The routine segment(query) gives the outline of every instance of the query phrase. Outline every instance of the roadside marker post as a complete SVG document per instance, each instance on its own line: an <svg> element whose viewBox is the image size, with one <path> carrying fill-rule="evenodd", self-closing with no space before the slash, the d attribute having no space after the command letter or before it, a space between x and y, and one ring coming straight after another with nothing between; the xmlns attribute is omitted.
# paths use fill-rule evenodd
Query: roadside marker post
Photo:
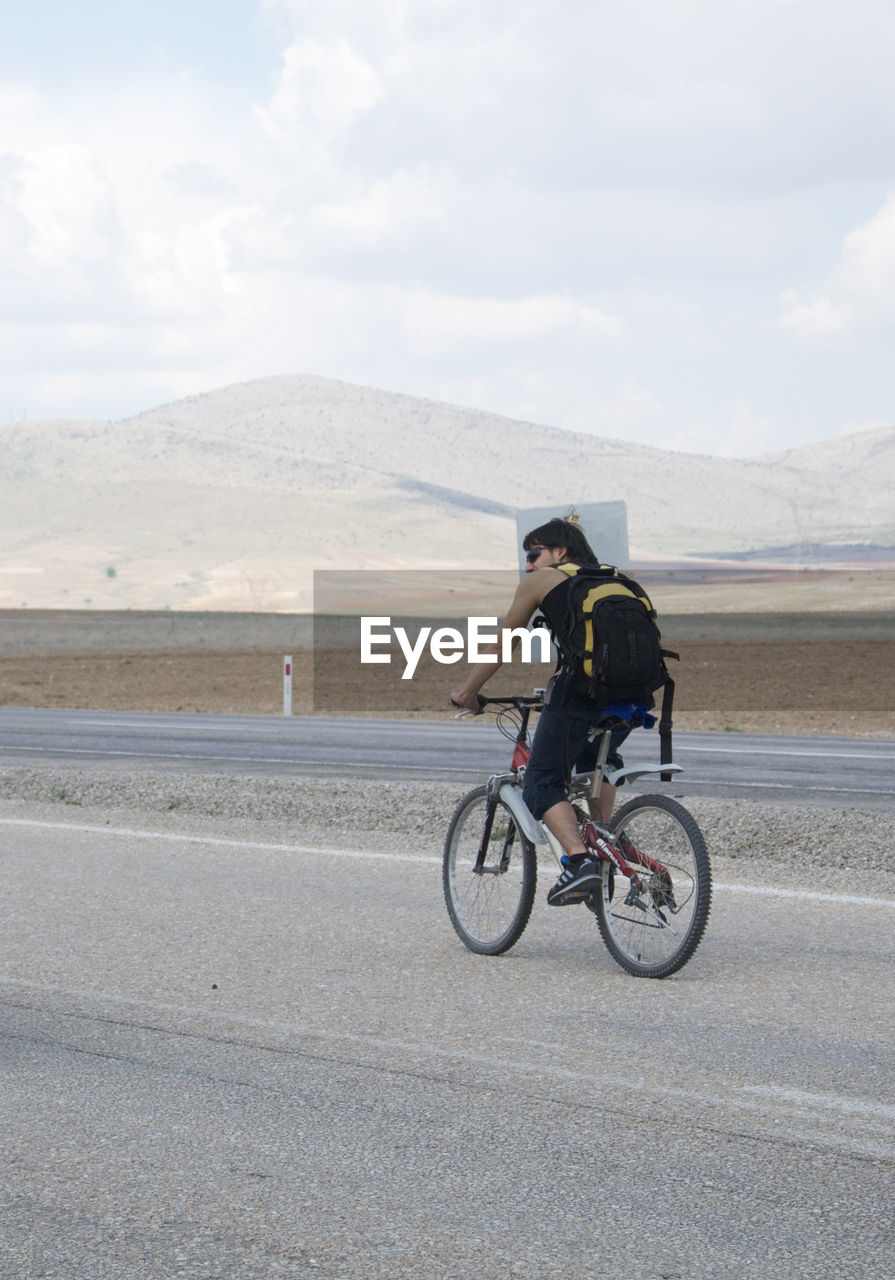
<svg viewBox="0 0 895 1280"><path fill-rule="evenodd" d="M292 716L292 655L285 655L283 665L283 716Z"/></svg>

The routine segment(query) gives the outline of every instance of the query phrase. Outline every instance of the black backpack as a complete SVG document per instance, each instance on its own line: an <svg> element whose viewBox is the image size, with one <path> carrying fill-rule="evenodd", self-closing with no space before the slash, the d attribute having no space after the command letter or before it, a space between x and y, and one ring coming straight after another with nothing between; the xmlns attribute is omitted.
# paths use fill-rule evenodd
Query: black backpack
<svg viewBox="0 0 895 1280"><path fill-rule="evenodd" d="M679 655L663 648L655 610L644 588L613 566L563 563L553 566L570 578L566 627L555 638L563 658L572 668L600 709L613 702L634 702L650 708L654 705L654 692L663 689L660 723L660 763L671 762L671 718L674 684L664 661Z"/></svg>

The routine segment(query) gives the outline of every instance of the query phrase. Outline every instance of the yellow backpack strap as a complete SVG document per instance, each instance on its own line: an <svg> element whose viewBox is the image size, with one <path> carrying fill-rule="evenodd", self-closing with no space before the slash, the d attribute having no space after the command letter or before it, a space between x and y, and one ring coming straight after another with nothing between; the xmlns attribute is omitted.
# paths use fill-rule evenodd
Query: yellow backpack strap
<svg viewBox="0 0 895 1280"><path fill-rule="evenodd" d="M597 637L594 624L593 613L600 601L609 597L623 595L638 600L636 593L623 583L618 581L610 581L597 584L588 591L581 602L581 607L584 618L584 635L585 655L583 663L584 674L589 677L594 677L594 660L596 656Z"/></svg>
<svg viewBox="0 0 895 1280"><path fill-rule="evenodd" d="M551 567L553 567L564 573L570 578L574 577L579 572L580 566L573 563L565 562Z"/></svg>
<svg viewBox="0 0 895 1280"><path fill-rule="evenodd" d="M630 593L642 601L648 611L651 618L656 621L657 613L646 591L636 582L614 566L600 565L600 569L605 571L606 575L614 578L620 583L625 585Z"/></svg>

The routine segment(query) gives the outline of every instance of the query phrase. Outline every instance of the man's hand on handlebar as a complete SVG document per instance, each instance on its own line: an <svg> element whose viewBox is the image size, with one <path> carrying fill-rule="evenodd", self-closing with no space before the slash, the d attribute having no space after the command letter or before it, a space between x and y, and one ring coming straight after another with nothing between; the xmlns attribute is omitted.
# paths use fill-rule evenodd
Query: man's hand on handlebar
<svg viewBox="0 0 895 1280"><path fill-rule="evenodd" d="M463 686L459 686L451 691L450 700L452 705L474 714L480 714L482 710L480 696L477 692L469 693L464 690Z"/></svg>

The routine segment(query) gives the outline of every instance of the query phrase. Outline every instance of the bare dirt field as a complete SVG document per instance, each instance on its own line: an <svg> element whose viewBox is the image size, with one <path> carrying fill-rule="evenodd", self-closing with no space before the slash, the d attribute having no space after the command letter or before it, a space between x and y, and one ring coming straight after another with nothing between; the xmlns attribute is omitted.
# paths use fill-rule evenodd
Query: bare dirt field
<svg viewBox="0 0 895 1280"><path fill-rule="evenodd" d="M346 649L312 650L308 619L281 615L112 614L6 611L0 614L0 705L128 710L280 714L283 708L283 656L293 655L293 709L296 714L370 715L449 719L448 690L460 677L460 668L423 660L413 681L403 682L398 652L392 665L364 666ZM676 682L674 722L680 729L895 737L895 612L677 616L663 620L663 638L682 655L673 672ZM488 692L526 692L546 682L550 667L505 667L489 686Z"/></svg>

